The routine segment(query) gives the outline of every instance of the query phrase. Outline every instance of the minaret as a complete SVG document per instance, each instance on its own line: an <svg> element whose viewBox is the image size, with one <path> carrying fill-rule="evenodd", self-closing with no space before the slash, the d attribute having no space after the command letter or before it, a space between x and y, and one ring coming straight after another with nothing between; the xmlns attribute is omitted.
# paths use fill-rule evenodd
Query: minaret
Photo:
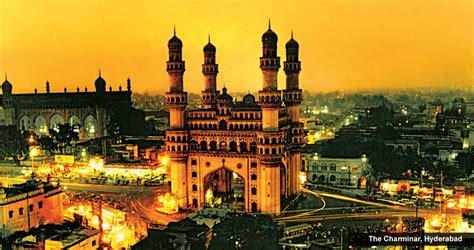
<svg viewBox="0 0 474 250"><path fill-rule="evenodd" d="M170 128L166 133L166 145L167 153L170 157L171 181L171 191L177 199L179 207L188 207L187 184L186 172L187 167L188 133L185 129L185 109L187 105L187 93L183 91L183 76L185 69L185 63L182 59L182 49L183 45L181 40L176 35L176 30L174 34L168 43L169 53L169 60L167 63L167 70L169 77L170 90L166 94L166 104L169 110L169 120Z"/></svg>
<svg viewBox="0 0 474 250"><path fill-rule="evenodd" d="M277 77L280 66L280 59L277 55L277 45L278 37L271 29L270 20L269 22L269 26L267 31L262 35L263 50L263 54L260 58L260 65L263 75L263 90L259 92L259 97L260 105L262 108L262 126L263 130L278 131L278 110L281 105L281 93L278 89Z"/></svg>
<svg viewBox="0 0 474 250"><path fill-rule="evenodd" d="M299 74L301 70L301 63L299 60L299 46L298 42L293 39L293 31L290 39L286 44L286 60L284 63L284 69L286 76L286 89L283 91L284 101L289 110L290 118L293 122L299 122L299 118L300 114L299 109L302 99L302 92L299 88Z"/></svg>
<svg viewBox="0 0 474 250"><path fill-rule="evenodd" d="M281 106L281 93L278 89L277 82L277 76L280 65L280 59L277 55L277 46L278 36L271 30L270 21L268 29L262 36L263 50L263 54L260 58L260 65L263 75L263 90L259 91L259 104L262 110L262 131L257 133L258 141L258 154L259 162L262 173L259 178L259 201L257 205L257 209L264 212L279 214L280 210L280 193L281 189L280 184L280 169L283 150L283 144L284 132L279 130L279 110Z"/></svg>
<svg viewBox="0 0 474 250"><path fill-rule="evenodd" d="M4 125L14 125L15 123L13 117L14 119L15 114L14 103L14 99L12 94L12 90L13 86L8 80L7 78L7 74L5 72L5 80L2 84L2 97L0 101L2 103L0 103L4 110L4 122L3 120Z"/></svg>
<svg viewBox="0 0 474 250"><path fill-rule="evenodd" d="M217 92L216 82L218 71L218 64L216 64L216 48L210 41L210 35L208 38L208 42L203 49L204 55L204 63L202 66L202 72L204 76L204 91L202 91L202 103L206 109L207 108L216 107L218 91Z"/></svg>
<svg viewBox="0 0 474 250"><path fill-rule="evenodd" d="M106 136L106 109L100 102L95 105L96 117L97 121L96 128L96 137L100 138ZM100 96L99 97L99 98L103 98L106 93L106 82L104 78L103 79L101 75L101 71L99 68L99 73L97 78L94 84L96 91L96 95Z"/></svg>
<svg viewBox="0 0 474 250"><path fill-rule="evenodd" d="M285 105L288 109L291 122L291 127L289 136L290 138L290 145L287 150L288 151L287 164L287 174L289 179L291 180L286 188L286 194L290 195L298 193L300 189L299 180L299 173L301 169L301 154L300 150L303 143L304 134L303 131L303 124L299 123L300 111L300 106L302 99L302 91L299 87L299 74L301 70L301 63L299 60L299 46L298 42L294 40L292 31L291 38L286 44L286 60L284 63L284 69L286 76L286 88L283 92L283 96Z"/></svg>

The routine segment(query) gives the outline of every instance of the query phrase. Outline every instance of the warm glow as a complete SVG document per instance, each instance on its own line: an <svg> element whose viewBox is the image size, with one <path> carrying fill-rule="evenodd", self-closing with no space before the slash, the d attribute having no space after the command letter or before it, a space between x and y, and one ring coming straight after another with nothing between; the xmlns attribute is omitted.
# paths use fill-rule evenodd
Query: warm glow
<svg viewBox="0 0 474 250"><path fill-rule="evenodd" d="M89 164L89 165L92 169L99 170L103 170L104 168L104 160L99 158L92 158L94 159L90 159Z"/></svg>
<svg viewBox="0 0 474 250"><path fill-rule="evenodd" d="M306 172L300 172L299 175L300 183L302 183L302 184L306 182L307 180L307 176Z"/></svg>
<svg viewBox="0 0 474 250"><path fill-rule="evenodd" d="M166 166L168 163L168 158L169 157L166 156L162 157L161 162L162 165Z"/></svg>
<svg viewBox="0 0 474 250"><path fill-rule="evenodd" d="M90 206L92 204L85 203L81 204L73 204L63 211L66 219L70 220L74 220L74 213L87 219L82 221L88 224L84 226L89 226L96 229L100 228L99 215L102 217L102 227L103 233L102 240L103 242L111 245L113 249L118 249L122 247L128 248L138 242L140 239L142 232L146 231L146 226L142 223L138 222L135 218L126 215L125 212L111 208L103 206L101 212L98 211L99 205Z"/></svg>
<svg viewBox="0 0 474 250"><path fill-rule="evenodd" d="M207 205L208 203L211 206L213 206L213 193L212 189L208 189L206 192L205 197Z"/></svg>
<svg viewBox="0 0 474 250"><path fill-rule="evenodd" d="M160 205L161 206L156 209L167 214L173 214L178 212L178 208L179 210L178 204L174 196L173 196L169 193L164 194L166 195L162 195L158 197L158 201Z"/></svg>
<svg viewBox="0 0 474 250"><path fill-rule="evenodd" d="M261 54L261 35L267 28L267 19L271 18L272 29L279 35L278 54L284 60L285 43L289 40L291 29L300 44L300 54L303 69L300 77L302 90L323 91L347 89L417 86L447 86L452 83L458 86L470 86L472 79L472 0L446 1L429 1L421 0L399 1L310 1L306 0L284 1L251 0L235 1L207 0L195 1L171 1L125 0L120 1L4 0L0 3L0 28L2 35L0 42L0 72L7 72L14 92L32 92L35 87L44 93L44 83L49 79L53 92L61 92L65 86L71 91L80 85L82 92L86 86L91 91L100 67L106 81L117 91L119 83L124 86L127 76L131 77L133 91L162 93L168 89L166 68L167 54L167 41L171 38L174 24L184 44L184 58L186 62L185 85L186 91L198 93L203 90L201 65L203 60L202 49L210 32L212 42L216 45L219 68L219 89L225 82L230 91L255 91L261 87L261 73L258 67L258 59ZM285 76L280 68L279 87L284 86Z"/></svg>
<svg viewBox="0 0 474 250"><path fill-rule="evenodd" d="M34 157L38 155L38 151L35 147L31 149L31 153L30 151L32 157Z"/></svg>

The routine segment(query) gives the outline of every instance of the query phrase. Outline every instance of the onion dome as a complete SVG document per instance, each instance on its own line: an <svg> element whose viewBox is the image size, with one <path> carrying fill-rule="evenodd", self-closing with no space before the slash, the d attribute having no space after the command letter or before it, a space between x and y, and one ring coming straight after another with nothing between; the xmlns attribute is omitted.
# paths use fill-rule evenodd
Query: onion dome
<svg viewBox="0 0 474 250"><path fill-rule="evenodd" d="M299 45L297 41L293 39L293 31L291 34L291 38L286 44L286 49L290 49L293 48L298 49L299 47Z"/></svg>
<svg viewBox="0 0 474 250"><path fill-rule="evenodd" d="M183 45L181 40L175 35L169 40L168 45L169 48L176 47L182 47L182 45Z"/></svg>
<svg viewBox="0 0 474 250"><path fill-rule="evenodd" d="M229 103L231 103L233 101L233 97L227 93L227 89L225 86L222 90L222 94L221 94L217 97L218 101L223 101Z"/></svg>
<svg viewBox="0 0 474 250"><path fill-rule="evenodd" d="M216 48L210 41L210 34L208 38L208 43L204 46L203 51L206 52L216 52Z"/></svg>
<svg viewBox="0 0 474 250"><path fill-rule="evenodd" d="M176 48L182 48L183 44L181 40L176 36L176 30L174 27L174 33L173 37L169 40L168 45L169 49Z"/></svg>
<svg viewBox="0 0 474 250"><path fill-rule="evenodd" d="M203 50L205 52L216 52L216 47L212 44L210 42L206 44Z"/></svg>
<svg viewBox="0 0 474 250"><path fill-rule="evenodd" d="M95 84L96 92L105 92L106 90L106 82L101 76L100 69L99 71L99 77L96 79Z"/></svg>
<svg viewBox="0 0 474 250"><path fill-rule="evenodd" d="M7 80L7 76L5 74L5 80L2 85L2 91L3 95L11 94L12 92L12 84Z"/></svg>
<svg viewBox="0 0 474 250"><path fill-rule="evenodd" d="M269 25L268 29L262 36L262 42L265 43L276 43L278 41L278 37L276 33L274 33L271 29L270 21L269 20Z"/></svg>
<svg viewBox="0 0 474 250"><path fill-rule="evenodd" d="M246 104L251 104L255 103L255 98L252 94L248 93L250 94L246 94L243 98L243 102Z"/></svg>

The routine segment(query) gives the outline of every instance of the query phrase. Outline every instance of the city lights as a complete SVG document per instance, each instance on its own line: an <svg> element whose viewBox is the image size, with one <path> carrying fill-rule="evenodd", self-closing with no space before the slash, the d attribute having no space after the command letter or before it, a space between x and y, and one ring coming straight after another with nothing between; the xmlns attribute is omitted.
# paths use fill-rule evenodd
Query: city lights
<svg viewBox="0 0 474 250"><path fill-rule="evenodd" d="M307 181L307 176L306 172L302 172L302 170L299 174L299 177L300 183L306 183Z"/></svg>
<svg viewBox="0 0 474 250"><path fill-rule="evenodd" d="M12 3L0 4L0 16L8 22L0 26L2 32L0 70L5 73L0 92L0 248L9 249L257 249L435 249L472 248L474 228L474 94L472 72L472 49L472 4L468 1L349 1L252 1L242 4L237 1L167 1L163 4L156 1L76 1L66 4L51 0L30 4L26 1L4 0ZM460 244L443 240L457 234L465 241ZM262 14L270 13L272 20L262 22Z"/></svg>
<svg viewBox="0 0 474 250"><path fill-rule="evenodd" d="M170 194L171 193L167 193L164 195L162 195L158 197L158 201L160 206L156 209L159 211L168 214L173 214L178 213L178 205L175 197Z"/></svg>

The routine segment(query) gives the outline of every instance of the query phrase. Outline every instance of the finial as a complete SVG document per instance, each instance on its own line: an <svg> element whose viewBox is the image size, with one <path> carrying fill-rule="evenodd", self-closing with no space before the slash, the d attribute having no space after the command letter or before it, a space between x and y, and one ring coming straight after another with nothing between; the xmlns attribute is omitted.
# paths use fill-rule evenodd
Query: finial
<svg viewBox="0 0 474 250"><path fill-rule="evenodd" d="M210 32L208 35L208 43L210 43Z"/></svg>
<svg viewBox="0 0 474 250"><path fill-rule="evenodd" d="M176 36L176 25L174 25L174 30L173 28L174 36Z"/></svg>
<svg viewBox="0 0 474 250"><path fill-rule="evenodd" d="M99 67L99 77L101 77L101 69Z"/></svg>
<svg viewBox="0 0 474 250"><path fill-rule="evenodd" d="M291 39L293 39L293 30L291 30Z"/></svg>
<svg viewBox="0 0 474 250"><path fill-rule="evenodd" d="M5 81L7 81L7 73L5 73Z"/></svg>
<svg viewBox="0 0 474 250"><path fill-rule="evenodd" d="M271 29L271 22L269 17L268 22L268 28Z"/></svg>

